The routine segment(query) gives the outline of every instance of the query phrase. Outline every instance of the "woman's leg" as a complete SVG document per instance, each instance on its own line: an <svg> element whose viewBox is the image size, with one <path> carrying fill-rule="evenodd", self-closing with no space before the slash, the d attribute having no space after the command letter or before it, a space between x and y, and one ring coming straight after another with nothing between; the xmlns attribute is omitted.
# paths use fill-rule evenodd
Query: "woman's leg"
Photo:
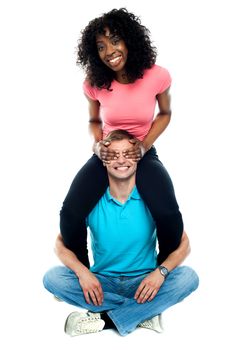
<svg viewBox="0 0 235 350"><path fill-rule="evenodd" d="M169 175L163 165L159 160L154 147L152 147L145 155L138 165L137 172L137 187L143 199L146 203L156 223L159 247L158 264L162 263L170 253L174 251L179 246L183 231L183 221L176 198L172 182Z"/></svg>
<svg viewBox="0 0 235 350"><path fill-rule="evenodd" d="M88 250L87 247L87 237L86 218L90 212L104 193L108 185L108 180L106 168L103 165L99 158L95 155L93 155L77 174L72 183L68 193L64 201L60 214L60 228L65 246L73 251L81 262L89 268Z"/></svg>

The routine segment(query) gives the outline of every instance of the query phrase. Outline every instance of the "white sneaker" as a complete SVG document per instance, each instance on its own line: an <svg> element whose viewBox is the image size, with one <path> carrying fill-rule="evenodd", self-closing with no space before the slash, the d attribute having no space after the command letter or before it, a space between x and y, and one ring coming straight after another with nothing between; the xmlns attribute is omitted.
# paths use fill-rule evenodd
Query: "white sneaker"
<svg viewBox="0 0 235 350"><path fill-rule="evenodd" d="M104 327L105 323L101 318L100 313L93 313L89 312L85 313L76 312L72 312L67 318L65 324L65 328L64 326L65 333L69 334L71 336L75 336L90 333L95 333L101 331Z"/></svg>
<svg viewBox="0 0 235 350"><path fill-rule="evenodd" d="M139 324L138 327L150 329L156 331L156 332L161 333L165 330L163 330L162 322L162 318L161 314L158 315L149 320L147 320Z"/></svg>

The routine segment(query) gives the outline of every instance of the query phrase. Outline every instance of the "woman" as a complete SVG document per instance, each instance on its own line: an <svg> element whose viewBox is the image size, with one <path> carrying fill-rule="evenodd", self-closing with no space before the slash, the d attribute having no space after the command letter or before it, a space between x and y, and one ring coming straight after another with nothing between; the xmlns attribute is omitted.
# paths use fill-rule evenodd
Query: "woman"
<svg viewBox="0 0 235 350"><path fill-rule="evenodd" d="M118 10L115 9L91 21L84 30L78 46L78 62L86 71L86 79L83 86L85 94L89 102L90 130L94 138L93 155L78 173L75 178L66 197L60 214L61 218L60 224L61 232L65 245L74 252L83 263L89 267L87 244L86 217L104 193L108 185L106 170L103 164L119 155L109 151L109 142L105 142L105 136L114 129L124 129L131 133L138 141L133 138L134 151L126 153L126 157L134 159L139 162L136 181L138 190L148 206L156 223L159 246L158 264L160 264L179 245L183 230L183 223L181 214L179 210L171 180L167 172L158 158L153 144L170 122L170 100L169 91L171 79L167 70L155 64L156 52L150 41L149 32L135 15L123 8ZM154 118L156 102L160 113Z"/></svg>

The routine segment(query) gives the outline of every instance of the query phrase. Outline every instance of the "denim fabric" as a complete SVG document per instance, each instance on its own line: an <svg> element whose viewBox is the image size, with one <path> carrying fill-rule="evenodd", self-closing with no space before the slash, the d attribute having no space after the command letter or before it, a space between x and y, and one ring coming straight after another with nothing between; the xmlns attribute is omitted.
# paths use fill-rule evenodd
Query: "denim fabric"
<svg viewBox="0 0 235 350"><path fill-rule="evenodd" d="M43 281L45 288L50 292L62 300L68 303L88 310L94 312L101 312L105 311L115 324L120 335L124 336L135 330L138 324L159 314L168 308L181 301L191 293L198 288L199 281L198 277L194 270L186 266L180 266L171 271L155 297L152 301L140 304L134 299L134 295L140 283L148 274L132 277L123 276L119 277L114 277L95 274L101 283L104 294L104 300L102 306L96 306L92 304L88 304L85 299L77 277L73 271L64 266L58 266L49 270L45 275Z"/></svg>

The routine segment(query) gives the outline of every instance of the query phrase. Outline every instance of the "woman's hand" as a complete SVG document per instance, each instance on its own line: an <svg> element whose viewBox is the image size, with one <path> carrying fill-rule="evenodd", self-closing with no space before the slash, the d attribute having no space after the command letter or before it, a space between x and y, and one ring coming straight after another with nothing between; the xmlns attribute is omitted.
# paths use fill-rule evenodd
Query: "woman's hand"
<svg viewBox="0 0 235 350"><path fill-rule="evenodd" d="M112 142L108 141L102 140L103 141L96 142L93 147L93 150L96 155L100 158L104 165L107 164L109 164L111 160L115 160L118 158L119 154L119 152L109 150L108 148L111 143Z"/></svg>
<svg viewBox="0 0 235 350"><path fill-rule="evenodd" d="M131 159L137 162L143 157L146 152L145 148L142 143L142 142L136 139L130 139L129 142L133 145L132 149L125 151L123 151L125 158L130 159Z"/></svg>

